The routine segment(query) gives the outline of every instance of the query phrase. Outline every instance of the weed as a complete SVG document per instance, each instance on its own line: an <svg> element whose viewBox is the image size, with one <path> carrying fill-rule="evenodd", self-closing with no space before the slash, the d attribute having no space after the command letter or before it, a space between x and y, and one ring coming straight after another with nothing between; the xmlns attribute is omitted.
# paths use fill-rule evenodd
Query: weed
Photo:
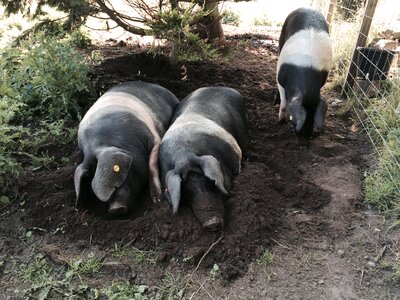
<svg viewBox="0 0 400 300"><path fill-rule="evenodd" d="M147 251L145 250L141 250L135 247L123 246L120 244L116 243L112 251L112 255L116 257L120 257L124 256L129 257L133 260L134 263L144 265L148 265L155 264L157 260L159 249L155 250L156 251L151 250Z"/></svg>
<svg viewBox="0 0 400 300"><path fill-rule="evenodd" d="M392 279L393 280L399 283L400 283L400 261L398 261L393 264L393 273L391 277Z"/></svg>
<svg viewBox="0 0 400 300"><path fill-rule="evenodd" d="M212 269L211 269L209 273L212 280L214 280L218 278L220 274L220 270L218 265L216 264L214 264Z"/></svg>
<svg viewBox="0 0 400 300"><path fill-rule="evenodd" d="M185 285L180 276L175 277L174 275L168 272L167 272L165 276L163 278L159 286L157 287L158 291L156 294L155 298L156 300L167 299L169 300L182 299L183 296L185 291Z"/></svg>
<svg viewBox="0 0 400 300"><path fill-rule="evenodd" d="M317 258L314 253L308 252L304 254L303 254L300 260L300 263L303 268L307 270L311 270L310 269L314 264L317 259Z"/></svg>
<svg viewBox="0 0 400 300"><path fill-rule="evenodd" d="M67 280L53 280L49 279L49 281L39 284L35 284L30 288L24 292L24 299L29 300L33 300L40 299L44 300L61 299L79 299L94 300L99 298L99 290L91 288L84 284L78 284L70 282Z"/></svg>
<svg viewBox="0 0 400 300"><path fill-rule="evenodd" d="M70 274L74 273L78 275L93 275L99 272L103 265L101 261L95 257L94 253L90 252L87 256L87 258L85 259L79 258L68 262L70 269Z"/></svg>
<svg viewBox="0 0 400 300"><path fill-rule="evenodd" d="M108 298L110 300L126 300L130 299L135 300L144 300L151 299L144 295L144 294L147 289L147 286L143 285L135 286L137 285L132 285L128 283L113 283L112 285L105 288L101 289L101 292L105 294Z"/></svg>
<svg viewBox="0 0 400 300"><path fill-rule="evenodd" d="M263 16L259 18L255 18L253 22L253 25L258 26L272 26L273 24L269 19L267 15L263 15Z"/></svg>
<svg viewBox="0 0 400 300"><path fill-rule="evenodd" d="M99 291L84 284L79 280L81 274L92 274L99 270L98 263L95 262L93 256L89 255L87 260L83 261L76 260L71 264L69 269L61 268L57 270L52 267L45 259L43 255L37 254L29 264L23 264L17 272L17 275L22 281L31 285L28 289L22 291L25 299L31 300L36 299L86 299L90 300L98 299L99 295Z"/></svg>
<svg viewBox="0 0 400 300"><path fill-rule="evenodd" d="M52 270L50 266L47 262L42 255L38 255L28 264L23 264L17 274L19 278L26 282L31 282L36 285L39 285L47 281L50 275Z"/></svg>
<svg viewBox="0 0 400 300"><path fill-rule="evenodd" d="M229 10L225 10L222 15L222 22L223 24L227 24L231 25L238 26L240 22L240 18L239 14L238 14L233 11Z"/></svg>
<svg viewBox="0 0 400 300"><path fill-rule="evenodd" d="M374 142L377 148L378 153L378 162L375 170L369 173L365 180L365 197L367 202L376 206L382 211L386 212L391 211L398 214L400 211L400 164L400 120L399 116L400 98L400 81L394 81L392 87L385 92L382 99L361 99L362 105L362 111L358 114L362 114L365 120L364 123L367 133Z"/></svg>
<svg viewBox="0 0 400 300"><path fill-rule="evenodd" d="M265 268L273 264L275 257L274 258L274 253L268 249L264 249L261 255L257 260L258 264Z"/></svg>

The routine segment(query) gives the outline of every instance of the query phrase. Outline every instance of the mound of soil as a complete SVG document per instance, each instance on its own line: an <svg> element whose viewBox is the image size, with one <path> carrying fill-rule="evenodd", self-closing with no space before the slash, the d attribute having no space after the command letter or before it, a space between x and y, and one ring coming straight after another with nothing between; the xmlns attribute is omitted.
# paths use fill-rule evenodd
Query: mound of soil
<svg viewBox="0 0 400 300"><path fill-rule="evenodd" d="M290 125L277 124L278 106L272 104L276 92L275 75L277 53L261 44L248 41L225 62L189 63L172 68L166 57L147 55L142 49L133 47L109 47L100 49L109 58L95 68L92 75L97 83L97 91L102 92L117 83L137 79L157 83L171 90L181 99L197 88L215 85L232 87L240 91L245 100L248 114L248 147L245 152L242 172L234 181L233 195L224 203L226 210L224 236L220 243L214 247L202 262L202 266L208 268L217 262L225 279L230 280L242 275L249 263L258 257L263 248L269 247L278 236L283 237L292 245L299 245L321 235L336 237L345 234L346 220L351 219L351 214L337 213L341 221L337 223L328 222L326 215L331 206L333 192L316 184L309 175L330 170L332 165L353 163L356 167L361 165L357 139L351 136L344 121L333 115L332 107L328 117L326 133L314 139L310 148L299 147ZM195 264L222 233L203 230L188 207L182 206L175 217L166 201L155 205L150 202L148 195L143 195L143 202L128 216L122 219L109 219L97 210L78 210L74 208L75 194L72 174L80 161L76 144L60 150L60 156L69 156L70 162L67 166L54 170L37 172L25 184L24 188L28 196L26 207L30 227L42 228L51 233L63 229L62 243L68 244L79 243L95 245L104 249L112 247L116 242L129 243L145 250L161 248L164 254L161 264L172 257L193 257ZM359 198L354 198L354 204L358 203ZM340 162L335 158L340 154ZM336 181L338 176L332 175ZM353 179L359 183L359 178Z"/></svg>

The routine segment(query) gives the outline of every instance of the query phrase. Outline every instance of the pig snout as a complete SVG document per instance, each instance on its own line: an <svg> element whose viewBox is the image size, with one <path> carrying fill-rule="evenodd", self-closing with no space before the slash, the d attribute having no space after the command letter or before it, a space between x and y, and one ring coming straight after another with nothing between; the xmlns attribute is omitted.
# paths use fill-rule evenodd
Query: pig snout
<svg viewBox="0 0 400 300"><path fill-rule="evenodd" d="M132 191L128 183L124 183L124 184L121 188L117 189L113 195L110 200L109 205L108 213L116 216L120 216L126 214L133 203L135 199L132 199Z"/></svg>
<svg viewBox="0 0 400 300"><path fill-rule="evenodd" d="M196 218L205 229L212 231L216 231L222 229L224 222L224 200L226 197L211 181L203 175L194 173L189 173L188 177L183 186L183 192L184 198L188 200L194 214Z"/></svg>
<svg viewBox="0 0 400 300"><path fill-rule="evenodd" d="M127 213L128 209L127 205L124 204L118 201L115 201L111 203L108 210L108 213L118 216L123 215Z"/></svg>

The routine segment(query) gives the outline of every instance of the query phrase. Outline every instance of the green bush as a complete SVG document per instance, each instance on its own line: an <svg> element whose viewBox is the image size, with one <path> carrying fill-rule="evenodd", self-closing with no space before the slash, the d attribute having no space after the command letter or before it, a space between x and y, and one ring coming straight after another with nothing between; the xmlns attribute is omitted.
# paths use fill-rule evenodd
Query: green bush
<svg viewBox="0 0 400 300"><path fill-rule="evenodd" d="M224 24L228 24L236 26L238 26L240 22L240 16L236 13L232 11L228 10L226 10L222 15L222 23Z"/></svg>
<svg viewBox="0 0 400 300"><path fill-rule="evenodd" d="M45 120L50 122L60 119L75 118L79 116L79 107L78 105L79 97L90 92L90 82L87 76L89 69L86 65L82 63L83 59L82 55L69 45L67 41L63 41L59 42L56 38L48 37L40 33L28 41L22 42L20 47L5 50L2 55L11 78L11 84L10 88L17 91L15 101L22 104L17 118L21 122L41 121Z"/></svg>
<svg viewBox="0 0 400 300"><path fill-rule="evenodd" d="M90 69L85 63L85 58L70 45L75 43L81 35L68 35L60 41L55 37L48 37L39 32L28 40L22 41L19 45L5 48L0 52L0 187L0 193L4 193L4 189L7 185L9 175L17 176L22 169L15 157L26 157L37 162L40 160L36 156L41 154L39 148L50 141L61 143L66 143L76 138L76 129L69 129L65 127L65 121L79 120L80 114L80 108L78 103L82 97L87 97L92 90L92 85L87 75Z"/></svg>
<svg viewBox="0 0 400 300"><path fill-rule="evenodd" d="M164 12L160 12L158 16L145 24L150 28L149 33L161 39L165 39L173 42L173 48L171 52L171 60L197 61L205 59L211 59L219 57L218 50L204 40L200 38L197 34L192 31L192 25L197 23L199 19L203 18L208 14L202 10L194 10L194 6L193 6L183 10L172 10Z"/></svg>

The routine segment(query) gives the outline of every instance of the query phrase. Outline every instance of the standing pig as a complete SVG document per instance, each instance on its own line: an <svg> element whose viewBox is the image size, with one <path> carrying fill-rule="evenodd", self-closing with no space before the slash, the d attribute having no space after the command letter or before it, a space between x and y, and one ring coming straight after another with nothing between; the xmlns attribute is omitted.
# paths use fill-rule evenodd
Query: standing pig
<svg viewBox="0 0 400 300"><path fill-rule="evenodd" d="M108 213L118 215L125 214L141 192L142 192L148 181L153 200L161 196L161 184L159 179L158 154L161 138L168 127L174 110L179 101L170 91L158 85L139 81L135 82L128 82L115 86L102 95L88 111L80 123L78 134L78 144L84 161L75 170L74 181L77 199L75 204L80 205L87 199L91 189L97 198L101 201L109 203Z"/></svg>
<svg viewBox="0 0 400 300"><path fill-rule="evenodd" d="M289 14L284 23L279 40L279 45L280 53L277 66L277 80L280 98L279 122L287 122L287 114L293 123L294 129L300 143L308 144L310 138L313 130L314 122L318 129L323 130L323 125L327 109L327 105L320 95L320 89L325 84L332 61L332 46L328 31L328 26L322 14L316 10L304 8L300 8Z"/></svg>
<svg viewBox="0 0 400 300"><path fill-rule="evenodd" d="M177 212L182 197L191 204L193 212L204 228L216 230L223 225L224 206L223 202L231 190L233 177L239 173L241 168L242 151L246 144L246 120L245 107L240 93L232 88L220 87L207 87L198 89L182 100L175 112L172 120L172 124L162 140L160 147L160 164L161 180L164 190L164 195L173 206L173 213Z"/></svg>

